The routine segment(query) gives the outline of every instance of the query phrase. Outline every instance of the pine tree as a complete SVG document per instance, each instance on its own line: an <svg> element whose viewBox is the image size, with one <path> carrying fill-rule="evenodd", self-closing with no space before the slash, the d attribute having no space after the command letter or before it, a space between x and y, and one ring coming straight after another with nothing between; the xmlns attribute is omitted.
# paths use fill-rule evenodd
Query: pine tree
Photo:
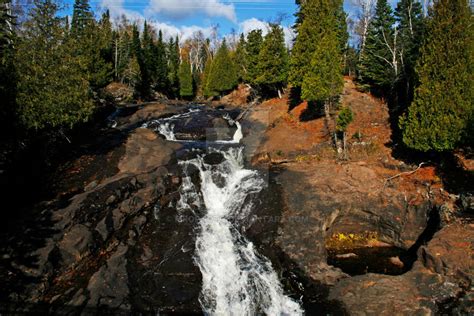
<svg viewBox="0 0 474 316"><path fill-rule="evenodd" d="M237 71L229 52L229 51L225 38L220 46L212 63L212 67L208 77L207 88L211 95L216 96L220 95L224 92L232 90L238 83L237 78Z"/></svg>
<svg viewBox="0 0 474 316"><path fill-rule="evenodd" d="M416 89L413 103L409 107L407 115L401 118L400 125L403 131L403 141L409 147L421 151L446 151L453 150L462 141L474 112L474 87L472 76L474 64L472 12L466 0L439 0L434 3L433 10L427 22L426 38L421 49L421 57L417 65L416 69L421 85Z"/></svg>
<svg viewBox="0 0 474 316"><path fill-rule="evenodd" d="M37 0L34 7L30 11L30 18L24 25L23 35L17 46L16 63L18 70L18 91L17 100L19 117L24 126L33 129L41 129L49 127L71 127L80 122L86 121L94 111L94 105L91 100L89 85L82 71L81 60L72 52L76 49L65 39L65 33L62 27L62 20L56 16L58 8L54 1L48 0L41 1Z"/></svg>
<svg viewBox="0 0 474 316"><path fill-rule="evenodd" d="M187 58L184 58L180 65L179 72L180 92L180 96L183 98L189 98L193 96L193 79L191 71L191 66Z"/></svg>
<svg viewBox="0 0 474 316"><path fill-rule="evenodd" d="M163 35L161 29L158 34L158 40L156 46L155 56L156 62L156 82L155 84L156 90L162 93L166 93L166 90L169 84L168 79L168 69L166 51L166 47L163 41Z"/></svg>
<svg viewBox="0 0 474 316"><path fill-rule="evenodd" d="M244 77L244 81L252 85L256 83L256 79L258 75L257 65L258 65L260 51L263 43L262 30L252 30L247 36L247 43L245 47L246 53L246 58L245 62L246 74Z"/></svg>
<svg viewBox="0 0 474 316"><path fill-rule="evenodd" d="M110 15L107 10L102 16L99 23L91 22L88 28L83 30L83 36L77 39L80 48L82 52L81 56L85 64L89 82L92 88L97 89L103 88L112 81L112 64L113 60L112 55L112 28L110 20Z"/></svg>
<svg viewBox="0 0 474 316"><path fill-rule="evenodd" d="M342 55L345 55L347 51L349 42L349 34L347 24L347 15L344 10L343 1L335 1L334 5L335 7L336 23L337 37L339 41L339 49Z"/></svg>
<svg viewBox="0 0 474 316"><path fill-rule="evenodd" d="M179 52L179 40L177 36L176 39L170 38L168 46L168 63L169 67L168 70L169 90L169 94L173 97L179 96L179 78L178 74L180 61Z"/></svg>
<svg viewBox="0 0 474 316"><path fill-rule="evenodd" d="M73 9L73 13L71 27L71 32L77 35L82 33L93 20L93 14L90 7L88 0L75 0Z"/></svg>
<svg viewBox="0 0 474 316"><path fill-rule="evenodd" d="M143 50L141 43L140 36L137 25L134 25L132 31L132 48L133 54L138 64L140 72L140 79L138 83L135 87L135 93L137 97L144 99L148 99L151 94L151 81L145 58Z"/></svg>
<svg viewBox="0 0 474 316"><path fill-rule="evenodd" d="M243 32L240 36L239 41L236 48L235 55L235 62L237 66L237 74L239 82L243 81L246 75L247 71L247 60L246 41Z"/></svg>
<svg viewBox="0 0 474 316"><path fill-rule="evenodd" d="M394 53L397 48L393 28L395 21L391 7L386 0L378 0L376 6L375 14L369 26L364 53L360 58L359 73L363 81L370 84L383 91L390 91L398 78L398 69L393 68L398 66L398 54Z"/></svg>
<svg viewBox="0 0 474 316"><path fill-rule="evenodd" d="M284 87L287 81L288 69L288 57L287 50L285 46L285 42L283 30L278 24L271 24L268 34L266 35L258 56L257 75L255 82L269 92L275 92Z"/></svg>
<svg viewBox="0 0 474 316"><path fill-rule="evenodd" d="M142 50L145 68L149 78L150 85L155 86L158 79L157 69L158 61L157 46L155 45L152 32L153 32L146 20L143 27L142 41Z"/></svg>

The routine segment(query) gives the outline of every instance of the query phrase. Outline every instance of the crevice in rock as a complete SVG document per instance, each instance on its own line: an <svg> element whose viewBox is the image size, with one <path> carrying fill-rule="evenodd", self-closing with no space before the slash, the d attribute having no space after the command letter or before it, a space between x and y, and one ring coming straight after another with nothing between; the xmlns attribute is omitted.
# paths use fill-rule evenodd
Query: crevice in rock
<svg viewBox="0 0 474 316"><path fill-rule="evenodd" d="M404 255L400 257L400 258L407 268L407 271L411 270L411 269L418 258L417 254L420 247L427 244L440 229L441 227L441 220L439 210L439 208L435 206L428 214L428 218L426 227L424 231L420 235L414 244L406 251Z"/></svg>
<svg viewBox="0 0 474 316"><path fill-rule="evenodd" d="M326 248L328 254L327 263L340 269L351 276L362 275L369 273L392 275L401 275L411 270L418 257L417 253L420 247L427 244L433 237L440 228L441 221L438 207L434 207L429 213L426 228L419 236L416 241L409 249L405 249L388 244L376 246L363 245L365 246L344 247L340 249Z"/></svg>

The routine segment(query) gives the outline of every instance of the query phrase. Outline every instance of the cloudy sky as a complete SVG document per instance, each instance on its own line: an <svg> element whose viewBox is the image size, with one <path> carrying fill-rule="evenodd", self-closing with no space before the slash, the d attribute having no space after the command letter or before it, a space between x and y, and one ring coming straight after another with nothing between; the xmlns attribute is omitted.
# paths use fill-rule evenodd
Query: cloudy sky
<svg viewBox="0 0 474 316"><path fill-rule="evenodd" d="M234 31L248 33L251 29L261 28L265 31L267 21L276 21L279 17L283 17L282 22L288 44L292 38L291 25L293 24L296 7L294 0L91 0L90 5L96 12L100 12L107 8L110 10L112 17L118 17L125 14L131 20L147 20L154 24L156 28L163 30L165 36L180 35L181 39L186 39L194 32L200 30L207 36L211 33L211 27L218 24L221 37ZM345 0L346 11L351 12L351 0ZM67 0L71 11L73 0Z"/></svg>

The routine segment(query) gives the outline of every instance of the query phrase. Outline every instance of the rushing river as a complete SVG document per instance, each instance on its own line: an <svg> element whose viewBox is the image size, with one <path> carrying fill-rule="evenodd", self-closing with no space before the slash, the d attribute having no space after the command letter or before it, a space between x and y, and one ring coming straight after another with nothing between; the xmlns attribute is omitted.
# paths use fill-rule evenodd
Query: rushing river
<svg viewBox="0 0 474 316"><path fill-rule="evenodd" d="M200 301L204 313L212 315L253 315L257 314L278 315L302 315L303 311L299 303L286 295L276 273L268 259L258 253L254 245L240 232L239 223L252 213L252 201L266 184L257 171L245 168L244 163L243 147L240 143L242 136L242 130L239 122L234 121L228 116L224 116L230 126L234 126L235 130L233 137L226 139L217 139L206 143L207 152L191 159L179 161L183 169L184 176L180 190L180 199L177 205L178 213L193 211L199 218L196 229L194 261L201 271L203 280ZM153 128L168 140L179 142L174 133L174 121L193 119L193 115L199 115L199 109L193 109L188 112L152 122ZM217 164L206 164L205 154L222 154L223 160ZM193 183L191 173L197 169L199 176L199 183ZM185 141L192 147L190 140Z"/></svg>

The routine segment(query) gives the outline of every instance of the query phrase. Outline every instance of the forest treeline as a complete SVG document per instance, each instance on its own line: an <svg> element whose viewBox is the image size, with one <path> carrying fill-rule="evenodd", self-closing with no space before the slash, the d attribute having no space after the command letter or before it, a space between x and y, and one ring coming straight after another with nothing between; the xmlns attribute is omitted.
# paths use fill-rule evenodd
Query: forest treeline
<svg viewBox="0 0 474 316"><path fill-rule="evenodd" d="M291 48L286 46L283 28L277 23L270 23L265 34L261 30L220 38L217 31L208 39L200 31L184 41L176 37L164 38L164 34L151 23L138 24L125 18L113 21L107 11L97 18L86 0L75 0L71 21L61 15L62 3L54 0L34 0L31 6L19 6L19 10L8 0L0 0L1 48L0 82L1 104L1 128L38 132L42 130L66 130L90 119L97 109L98 100L106 98L104 88L112 82L120 82L134 88L134 99L151 100L158 95L185 99L218 97L236 88L239 83L246 83L263 96L273 96L289 87L292 98L308 101L311 106L323 108L327 116L337 106L342 92L344 74L355 76L360 89L369 89L391 101L393 115L397 118L400 138L406 146L418 151L448 151L473 142L473 41L472 10L467 0L435 0L428 9L416 0L400 0L393 11L387 0L356 0L357 17L349 18L343 10L343 0L297 0L298 8L294 29L296 36ZM355 35L350 38L348 29Z"/></svg>

